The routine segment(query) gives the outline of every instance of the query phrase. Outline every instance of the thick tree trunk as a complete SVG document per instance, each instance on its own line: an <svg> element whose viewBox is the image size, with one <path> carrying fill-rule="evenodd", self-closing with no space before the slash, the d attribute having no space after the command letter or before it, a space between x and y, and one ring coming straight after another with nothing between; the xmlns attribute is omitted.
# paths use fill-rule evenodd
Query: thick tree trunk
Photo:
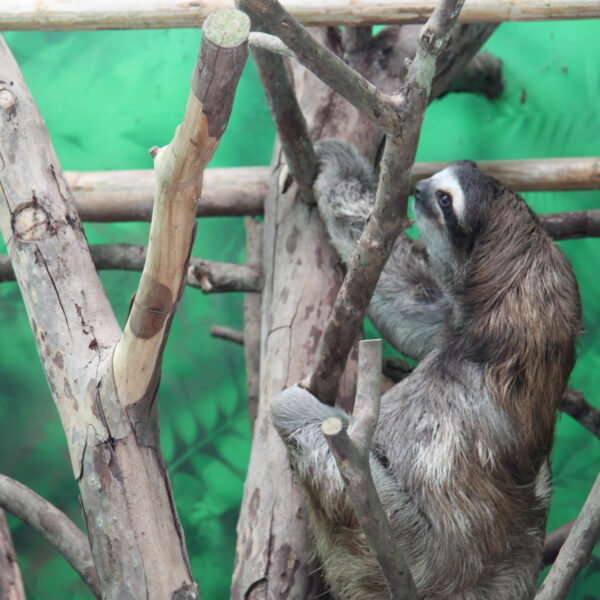
<svg viewBox="0 0 600 600"><path fill-rule="evenodd" d="M103 597L107 600L195 600L198 596L159 443L156 399L163 350L181 293L195 229L196 202L202 187L202 174L219 142L228 121L235 89L247 56L248 17L237 11L224 11L207 19L184 118L170 145L155 151L157 180L150 240L144 270L125 329L122 334L98 278L71 194L51 144L46 128L7 45L0 39L0 225L25 302L44 369L66 433L74 473L79 485L83 510Z"/></svg>
<svg viewBox="0 0 600 600"><path fill-rule="evenodd" d="M315 565L310 558L311 552L301 488L290 470L285 449L270 422L269 409L270 401L278 392L302 379L308 374L320 336L342 280L342 273L338 259L328 242L316 207L307 205L298 198L296 183L289 186L282 174L282 151L276 147L264 210L264 281L261 335L261 376L260 395L253 439L252 451L238 527L238 541L231 599L303 598L323 598L324 591ZM295 67L296 92L303 107L313 139L325 136L334 136L350 139L367 154L374 155L379 137L361 114L312 75L300 67ZM350 372L342 386L339 401L348 406L354 394L354 374L356 354L349 358ZM313 33L337 53L342 51L339 33L316 29ZM375 59L363 65L363 71L374 70Z"/></svg>
<svg viewBox="0 0 600 600"><path fill-rule="evenodd" d="M283 598L298 599L323 598L322 584L312 562L301 491L289 467L285 450L270 422L269 409L271 399L283 389L300 381L311 369L323 328L333 305L342 279L338 261L328 243L316 209L298 200L296 184L288 188L288 178L282 175L282 153L277 148L272 166L269 191L265 203L263 317L261 339L261 378L260 395L249 468L238 526L238 541L232 591L232 600ZM349 141L374 161L383 135L356 109L305 69L292 64L296 92L307 122L311 138L336 137ZM311 34L385 92L398 90L407 71L404 62L415 50L405 45L399 28L393 27L372 39L368 28L345 31L343 38L339 29L313 29ZM354 393L355 353L351 353L337 401L350 409ZM482 42L495 26L491 25L461 32L468 41L466 55L476 52L475 36ZM451 77L455 70L448 65L444 73ZM451 48L455 56L460 54L456 44Z"/></svg>

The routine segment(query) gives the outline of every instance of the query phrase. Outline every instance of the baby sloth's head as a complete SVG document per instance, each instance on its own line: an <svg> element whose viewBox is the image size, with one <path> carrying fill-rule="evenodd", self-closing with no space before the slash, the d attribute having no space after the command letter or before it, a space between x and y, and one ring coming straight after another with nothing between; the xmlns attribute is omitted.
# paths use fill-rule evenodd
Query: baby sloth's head
<svg viewBox="0 0 600 600"><path fill-rule="evenodd" d="M472 161L458 161L427 179L421 181L416 185L414 197L414 209L418 228L427 247L432 266L441 282L453 286L461 279L464 268L468 263L478 238L486 228L490 214L502 193L502 189L498 182L480 171Z"/></svg>

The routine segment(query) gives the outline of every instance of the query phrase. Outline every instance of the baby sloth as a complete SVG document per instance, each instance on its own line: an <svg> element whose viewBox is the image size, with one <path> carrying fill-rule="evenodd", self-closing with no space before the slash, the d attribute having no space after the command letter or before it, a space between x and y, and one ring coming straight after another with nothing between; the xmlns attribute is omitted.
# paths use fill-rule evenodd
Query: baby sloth
<svg viewBox="0 0 600 600"><path fill-rule="evenodd" d="M411 375L384 394L370 462L374 480L396 538L412 571L419 598L431 600L522 600L531 598L535 591L550 493L549 459L557 410L575 359L575 340L580 327L580 301L576 280L566 257L552 242L522 198L482 172L471 162L459 161L416 186L414 209L422 241L400 236L377 287L368 314L385 337L400 350L421 360ZM369 551L320 428L321 421L334 415L349 423L351 416L323 404L308 392L295 387L280 394L272 404L273 421L288 448L291 463L304 486L315 545L333 596L341 600L383 600L389 597L378 564ZM314 188L328 233L342 260L347 264L374 201L375 181L371 168L353 147L338 141L326 140L316 145L322 166Z"/></svg>

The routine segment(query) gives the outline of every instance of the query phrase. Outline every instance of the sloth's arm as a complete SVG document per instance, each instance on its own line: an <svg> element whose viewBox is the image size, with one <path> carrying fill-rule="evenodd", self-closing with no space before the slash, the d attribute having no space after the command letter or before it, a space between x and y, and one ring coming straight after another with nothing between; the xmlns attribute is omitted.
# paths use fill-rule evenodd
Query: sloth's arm
<svg viewBox="0 0 600 600"><path fill-rule="evenodd" d="M430 351L449 310L448 300L429 271L426 252L422 243L401 234L382 273L368 310L368 315L385 339L399 351L408 356L420 359ZM315 145L320 161L320 172L314 185L319 210L328 231L330 239L344 264L348 265L375 200L376 180L371 167L353 146L338 140L322 140Z"/></svg>
<svg viewBox="0 0 600 600"><path fill-rule="evenodd" d="M319 503L319 511L329 521L335 522L340 520L344 514L350 515L350 519L354 520L354 513L342 479L333 456L330 451L321 429L322 422L331 417L338 417L347 429L352 418L340 409L323 404L308 391L298 386L294 386L284 390L273 399L270 410L273 422L288 451L288 455L298 477L307 487L314 501ZM374 482L384 507L403 505L408 509L410 503L373 452L369 461Z"/></svg>

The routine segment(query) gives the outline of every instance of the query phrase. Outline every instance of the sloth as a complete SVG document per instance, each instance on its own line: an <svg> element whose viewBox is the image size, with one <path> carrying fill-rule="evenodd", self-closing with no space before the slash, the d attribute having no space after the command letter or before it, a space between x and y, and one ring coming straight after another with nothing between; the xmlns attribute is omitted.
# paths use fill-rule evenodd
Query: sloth
<svg viewBox="0 0 600 600"><path fill-rule="evenodd" d="M541 563L541 551L551 490L549 460L557 411L574 361L581 310L577 283L567 259L544 231L521 197L477 169L473 162L458 161L415 187L414 210L422 240L412 241L403 233L398 239L377 286L368 314L378 329L397 349L420 360L412 373L382 396L380 416L373 439L370 465L376 487L398 545L411 569L419 600L525 600L533 596ZM325 405L307 391L295 386L273 399L271 417L288 450L292 467L303 484L315 548L333 597L342 600L382 600L390 598L382 573L360 529L333 458L319 427L326 418L336 416L347 426L352 418L340 409ZM325 140L316 144L321 168L313 189L332 244L347 266L373 204L376 185L374 172L355 148L341 141Z"/></svg>

